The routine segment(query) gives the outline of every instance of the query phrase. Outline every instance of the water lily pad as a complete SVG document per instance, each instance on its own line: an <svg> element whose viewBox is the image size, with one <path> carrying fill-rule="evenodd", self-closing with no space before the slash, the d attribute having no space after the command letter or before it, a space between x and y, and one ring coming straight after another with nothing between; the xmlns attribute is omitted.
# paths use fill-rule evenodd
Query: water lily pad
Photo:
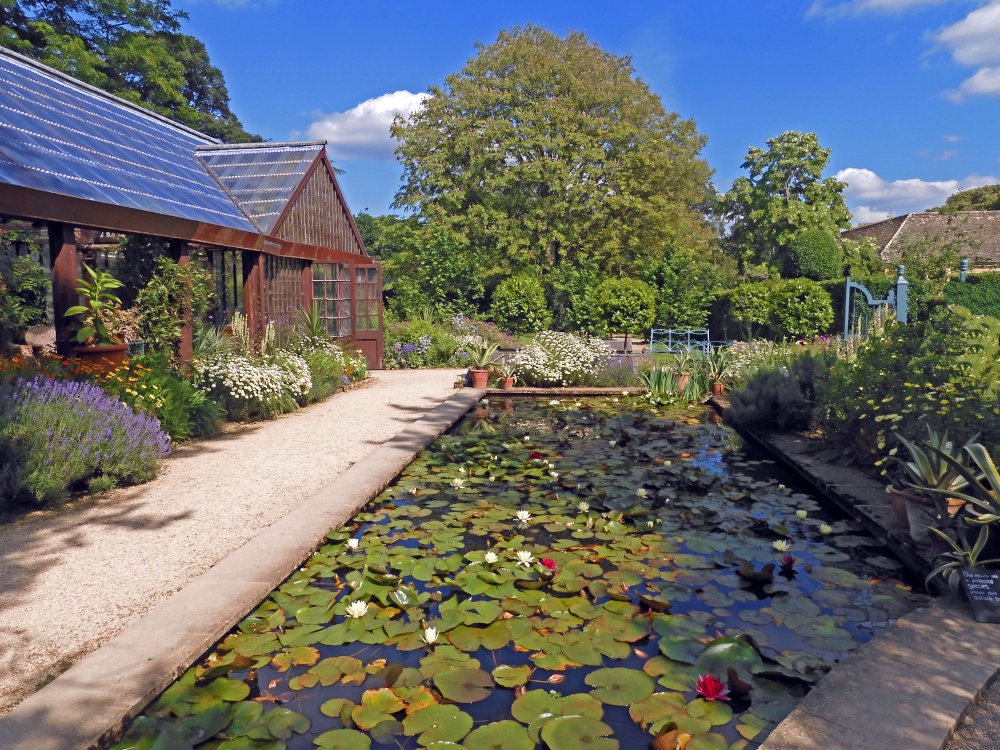
<svg viewBox="0 0 1000 750"><path fill-rule="evenodd" d="M313 743L322 748L330 748L334 750L370 750L372 739L367 735L352 729L338 729L325 732L314 739Z"/></svg>
<svg viewBox="0 0 1000 750"><path fill-rule="evenodd" d="M486 672L480 669L458 668L440 672L434 675L434 685L446 699L459 703L472 703L484 700L490 696L494 683L492 677Z"/></svg>
<svg viewBox="0 0 1000 750"><path fill-rule="evenodd" d="M290 739L294 733L303 734L311 729L311 720L302 714L283 708L279 707L273 709L263 716L261 720L266 720L268 730L275 739Z"/></svg>
<svg viewBox="0 0 1000 750"><path fill-rule="evenodd" d="M733 668L741 679L747 681L755 673L763 669L763 662L756 650L741 636L737 638L718 638L714 640L705 647L698 659L697 665L703 672L712 674L721 679L726 679L728 669Z"/></svg>
<svg viewBox="0 0 1000 750"><path fill-rule="evenodd" d="M650 676L639 670L624 668L607 668L597 670L587 675L584 680L586 684L596 688L592 692L593 696L604 703L611 705L627 706L645 699L652 695L655 690L655 684Z"/></svg>
<svg viewBox="0 0 1000 750"><path fill-rule="evenodd" d="M392 715L403 710L406 704L391 690L387 688L382 689L365 691L362 696L362 702L352 712L351 717L355 724L362 729L371 729L381 722L393 719Z"/></svg>
<svg viewBox="0 0 1000 750"><path fill-rule="evenodd" d="M406 734L410 736L419 735L418 743L425 746L438 742L457 742L467 735L473 726L473 720L471 716L453 705L433 705L407 716L402 723Z"/></svg>
<svg viewBox="0 0 1000 750"><path fill-rule="evenodd" d="M496 683L504 687L512 688L526 684L531 675L532 669L528 666L516 666L502 665L492 670L492 675Z"/></svg>
<svg viewBox="0 0 1000 750"><path fill-rule="evenodd" d="M611 727L601 721L584 717L573 716L556 718L545 724L541 731L541 738L550 750L578 750L582 747L586 747L592 750L618 750L620 746L617 740L608 737L614 732Z"/></svg>
<svg viewBox="0 0 1000 750"><path fill-rule="evenodd" d="M512 720L503 720L474 729L464 740L463 746L472 750L534 750L536 743L529 738L527 730L523 726Z"/></svg>

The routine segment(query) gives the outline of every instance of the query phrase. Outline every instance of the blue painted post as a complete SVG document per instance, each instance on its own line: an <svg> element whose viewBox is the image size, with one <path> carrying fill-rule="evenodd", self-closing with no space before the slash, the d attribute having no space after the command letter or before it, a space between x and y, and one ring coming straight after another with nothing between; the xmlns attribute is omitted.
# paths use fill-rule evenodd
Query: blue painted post
<svg viewBox="0 0 1000 750"><path fill-rule="evenodd" d="M904 274L905 268L903 264L899 264L897 269L898 275L896 282L896 318L899 323L907 324L907 297L909 282L905 279Z"/></svg>
<svg viewBox="0 0 1000 750"><path fill-rule="evenodd" d="M967 274L969 269L969 259L961 259L959 267L960 275L959 282L966 282L967 278Z"/></svg>
<svg viewBox="0 0 1000 750"><path fill-rule="evenodd" d="M849 329L850 321L851 295L851 277L847 276L846 281L844 303L844 313L843 336L845 340L849 337L850 333Z"/></svg>

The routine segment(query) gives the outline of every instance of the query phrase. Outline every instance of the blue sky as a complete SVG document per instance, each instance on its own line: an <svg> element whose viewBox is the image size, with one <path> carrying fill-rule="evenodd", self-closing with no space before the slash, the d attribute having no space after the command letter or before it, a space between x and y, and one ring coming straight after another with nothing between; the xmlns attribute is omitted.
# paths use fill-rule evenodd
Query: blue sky
<svg viewBox="0 0 1000 750"><path fill-rule="evenodd" d="M326 138L335 164L346 171L340 180L353 212L388 213L400 177L387 127L393 113L419 107L420 95L475 56L475 42L492 43L500 30L533 22L557 33L581 30L608 52L631 56L636 70L668 108L694 120L709 142L703 153L715 172L714 183L723 192L739 174L746 150L788 130L814 131L832 153L829 171L850 184L845 195L858 223L938 205L955 190L998 182L1000 170L1000 0L739 0L620 2L521 0L465 2L373 0L349 3L326 0L174 0L190 17L184 29L205 41L214 63L225 72L234 110L249 129L271 140Z"/></svg>

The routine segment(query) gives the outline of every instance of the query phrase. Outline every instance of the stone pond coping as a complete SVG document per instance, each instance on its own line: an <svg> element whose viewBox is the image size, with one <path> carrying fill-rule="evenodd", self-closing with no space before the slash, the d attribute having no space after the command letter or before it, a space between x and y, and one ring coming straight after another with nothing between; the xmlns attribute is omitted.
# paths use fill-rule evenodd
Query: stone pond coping
<svg viewBox="0 0 1000 750"><path fill-rule="evenodd" d="M851 653L817 685L759 746L762 750L942 750L958 725L1000 674L1000 626L974 621L969 606L952 596L944 596L902 618L864 646ZM807 438L788 433L740 433L760 445L832 503L881 540L914 571L930 571L930 553L913 543L892 516L884 485L854 469L839 467L824 460L833 456L810 453Z"/></svg>
<svg viewBox="0 0 1000 750"><path fill-rule="evenodd" d="M118 736L127 723L301 565L323 543L328 530L341 526L371 499L378 495L409 463L487 393L484 389L464 388L380 446L291 511L74 666L0 718L0 747L4 750L89 750L101 747Z"/></svg>

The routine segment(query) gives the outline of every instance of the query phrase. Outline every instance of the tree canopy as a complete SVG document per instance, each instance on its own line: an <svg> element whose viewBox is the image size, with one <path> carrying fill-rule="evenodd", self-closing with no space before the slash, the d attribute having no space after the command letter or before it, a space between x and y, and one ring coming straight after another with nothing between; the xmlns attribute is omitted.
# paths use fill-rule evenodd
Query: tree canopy
<svg viewBox="0 0 1000 750"><path fill-rule="evenodd" d="M938 212L949 213L977 210L1000 210L1000 184L995 184L963 190L947 198L944 205L930 210Z"/></svg>
<svg viewBox="0 0 1000 750"><path fill-rule="evenodd" d="M766 142L766 149L751 147L741 168L749 170L749 176L738 178L723 199L725 213L730 225L728 245L732 253L738 257L745 272L756 266L781 267L789 244L798 233L807 230L821 230L833 235L837 230L849 228L851 215L842 195L847 183L821 176L829 161L830 150L822 148L816 134L788 131Z"/></svg>
<svg viewBox="0 0 1000 750"><path fill-rule="evenodd" d="M492 45L477 45L478 54L458 73L449 76L410 118L397 118L392 130L405 175L395 205L415 211L428 225L445 229L477 254L483 275L499 279L532 267L548 271L562 264L594 263L611 275L636 275L670 243L693 248L706 247L714 233L696 206L706 200L711 172L701 154L705 141L693 122L666 111L658 97L634 73L630 58L608 54L580 32L561 37L539 27L529 26L503 31Z"/></svg>
<svg viewBox="0 0 1000 750"><path fill-rule="evenodd" d="M187 14L173 9L169 0L0 0L0 44L116 95L139 104L207 134L229 142L260 141L261 137L249 134L229 108L229 96L222 72L212 64L203 42L180 31L180 24Z"/></svg>

